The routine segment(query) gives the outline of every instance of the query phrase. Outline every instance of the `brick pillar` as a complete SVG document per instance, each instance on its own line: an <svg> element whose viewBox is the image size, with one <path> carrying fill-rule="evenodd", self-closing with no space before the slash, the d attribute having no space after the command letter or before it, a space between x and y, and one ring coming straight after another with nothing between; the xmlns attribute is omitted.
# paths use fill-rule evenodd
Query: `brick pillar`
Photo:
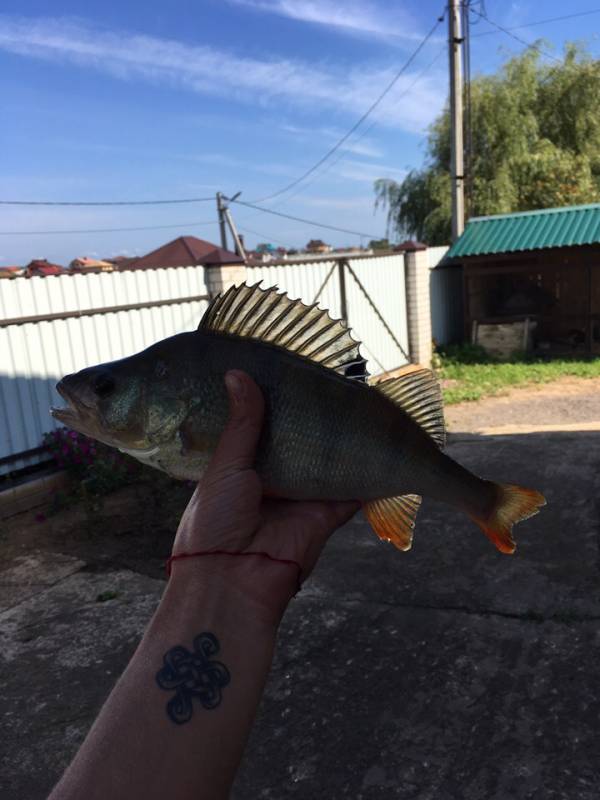
<svg viewBox="0 0 600 800"><path fill-rule="evenodd" d="M222 265L205 267L206 282L209 294L211 298L225 291L233 285L238 285L244 283L246 279L246 269L245 264L231 264L229 265Z"/></svg>
<svg viewBox="0 0 600 800"><path fill-rule="evenodd" d="M405 273L407 320L410 358L412 363L417 363L430 368L432 353L432 342L430 296L430 274L427 247L415 242L413 248L405 250Z"/></svg>

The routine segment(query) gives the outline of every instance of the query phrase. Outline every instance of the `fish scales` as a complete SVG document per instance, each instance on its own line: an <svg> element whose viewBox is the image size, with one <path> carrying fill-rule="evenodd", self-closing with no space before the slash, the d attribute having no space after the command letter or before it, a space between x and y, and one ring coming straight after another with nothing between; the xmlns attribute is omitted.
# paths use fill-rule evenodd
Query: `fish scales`
<svg viewBox="0 0 600 800"><path fill-rule="evenodd" d="M265 399L265 420L254 463L268 493L292 499L361 500L367 518L379 537L406 551L411 545L414 525L422 494L438 499L465 511L502 552L513 552L512 526L535 513L546 502L539 492L510 484L496 483L475 476L441 451L445 440L440 387L431 372L417 365L408 365L395 377L372 386L347 376L353 371L360 373L365 367L358 345L343 322L331 320L327 313L269 290L240 285L212 301L196 332L172 336L128 358L86 369L62 379L57 388L69 405L52 413L65 424L133 455L143 462L182 479L198 479L207 466L229 415L224 376L229 369L245 370L257 383Z"/></svg>

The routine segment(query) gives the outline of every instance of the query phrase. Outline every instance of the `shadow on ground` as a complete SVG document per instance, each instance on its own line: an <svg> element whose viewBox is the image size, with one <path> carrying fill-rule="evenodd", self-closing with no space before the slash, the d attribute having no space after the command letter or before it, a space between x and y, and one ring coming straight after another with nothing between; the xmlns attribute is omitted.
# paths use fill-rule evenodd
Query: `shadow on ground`
<svg viewBox="0 0 600 800"><path fill-rule="evenodd" d="M599 546L600 432L452 437L448 453L481 476L537 488L547 496L548 507L515 530L519 548L513 557L499 555L468 518L426 500L420 513L412 551L406 555L377 540L360 518L333 537L311 581L292 603L282 625L274 667L234 791L233 798L325 798L449 800L497 800L535 798L596 799L600 776L597 741L600 730L600 601ZM113 565L113 571L97 572L72 552L22 558L0 576L7 609L0 617L4 723L1 732L3 799L43 798L72 755L132 651L162 590L161 580Z"/></svg>

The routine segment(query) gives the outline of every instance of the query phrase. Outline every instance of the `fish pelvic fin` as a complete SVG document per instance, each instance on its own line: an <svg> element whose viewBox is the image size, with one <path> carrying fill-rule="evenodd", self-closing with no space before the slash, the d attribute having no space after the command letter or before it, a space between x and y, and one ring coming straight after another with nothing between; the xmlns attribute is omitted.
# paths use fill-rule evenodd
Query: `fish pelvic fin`
<svg viewBox="0 0 600 800"><path fill-rule="evenodd" d="M421 503L421 496L413 494L399 496L374 500L363 504L363 510L372 528L380 539L391 542L400 550L406 551L411 548L416 515Z"/></svg>
<svg viewBox="0 0 600 800"><path fill-rule="evenodd" d="M538 513L541 507L547 503L542 494L534 490L521 487L516 485L493 483L497 493L497 500L487 518L470 515L473 520L501 552L511 554L516 550L516 544L512 537L512 531L513 525Z"/></svg>
<svg viewBox="0 0 600 800"><path fill-rule="evenodd" d="M350 378L353 374L359 377L366 374L366 362L360 351L360 343L353 338L345 322L333 319L315 304L308 306L300 300L292 300L284 293L279 292L277 287L264 289L258 284L252 286L242 285L230 287L225 293L213 299L201 319L198 330L206 330L268 343L328 368Z"/></svg>
<svg viewBox="0 0 600 800"><path fill-rule="evenodd" d="M377 383L372 383L373 388L387 396L390 400L398 406L432 438L440 448L444 447L446 438L442 395L440 386L435 376L430 370L420 366L411 364L402 369L401 374L387 380Z"/></svg>

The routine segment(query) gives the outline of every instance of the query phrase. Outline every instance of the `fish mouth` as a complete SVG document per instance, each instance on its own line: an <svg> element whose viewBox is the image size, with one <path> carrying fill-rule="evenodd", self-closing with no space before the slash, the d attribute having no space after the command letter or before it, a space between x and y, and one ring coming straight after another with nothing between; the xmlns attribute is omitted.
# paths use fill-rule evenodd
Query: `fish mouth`
<svg viewBox="0 0 600 800"><path fill-rule="evenodd" d="M66 386L63 379L56 386L56 390L66 403L66 407L51 407L50 412L51 416L64 425L97 439L100 432L96 413L94 409L88 406L74 393L70 391Z"/></svg>

